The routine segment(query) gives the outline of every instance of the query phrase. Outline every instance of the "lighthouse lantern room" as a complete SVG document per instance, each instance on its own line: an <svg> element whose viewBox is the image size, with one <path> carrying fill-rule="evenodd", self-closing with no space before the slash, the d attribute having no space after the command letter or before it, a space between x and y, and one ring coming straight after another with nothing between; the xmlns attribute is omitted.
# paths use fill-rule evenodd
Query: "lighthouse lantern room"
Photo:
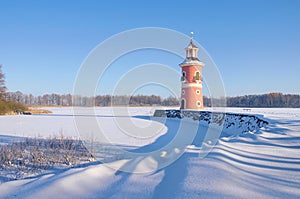
<svg viewBox="0 0 300 199"><path fill-rule="evenodd" d="M181 102L180 109L200 110L204 108L203 104L202 83L202 68L205 64L199 60L198 57L198 47L194 44L192 36L189 44L186 48L186 57L183 63L179 64L179 65L182 69L182 73L181 80L182 84L181 93ZM193 35L193 33L190 34Z"/></svg>

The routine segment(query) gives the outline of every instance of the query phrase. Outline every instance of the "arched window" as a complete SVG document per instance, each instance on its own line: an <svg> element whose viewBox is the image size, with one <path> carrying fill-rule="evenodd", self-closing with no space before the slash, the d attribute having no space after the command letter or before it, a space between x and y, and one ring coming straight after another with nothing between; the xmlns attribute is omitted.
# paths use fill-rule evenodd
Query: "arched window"
<svg viewBox="0 0 300 199"><path fill-rule="evenodd" d="M197 107L201 107L201 102L199 101L196 102Z"/></svg>
<svg viewBox="0 0 300 199"><path fill-rule="evenodd" d="M186 79L186 72L184 70L182 73L181 81L185 81Z"/></svg>
<svg viewBox="0 0 300 199"><path fill-rule="evenodd" d="M185 103L185 99L183 99L182 98L181 103L180 109L185 109L186 104Z"/></svg>
<svg viewBox="0 0 300 199"><path fill-rule="evenodd" d="M200 72L198 70L195 74L195 79L196 81L200 81Z"/></svg>
<svg viewBox="0 0 300 199"><path fill-rule="evenodd" d="M196 90L196 94L199 95L200 94L200 90Z"/></svg>

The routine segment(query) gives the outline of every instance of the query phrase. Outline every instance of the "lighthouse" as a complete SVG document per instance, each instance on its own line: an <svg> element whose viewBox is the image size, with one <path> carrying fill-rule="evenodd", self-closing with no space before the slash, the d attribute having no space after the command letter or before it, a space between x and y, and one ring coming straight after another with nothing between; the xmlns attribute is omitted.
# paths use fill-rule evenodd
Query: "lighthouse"
<svg viewBox="0 0 300 199"><path fill-rule="evenodd" d="M183 63L179 64L182 70L181 83L181 96L180 109L199 110L204 108L203 104L202 81L202 68L205 64L199 60L198 55L198 48L193 42L193 38L191 37L190 41L187 47L185 48L186 52L186 57ZM193 33L190 34L193 35Z"/></svg>

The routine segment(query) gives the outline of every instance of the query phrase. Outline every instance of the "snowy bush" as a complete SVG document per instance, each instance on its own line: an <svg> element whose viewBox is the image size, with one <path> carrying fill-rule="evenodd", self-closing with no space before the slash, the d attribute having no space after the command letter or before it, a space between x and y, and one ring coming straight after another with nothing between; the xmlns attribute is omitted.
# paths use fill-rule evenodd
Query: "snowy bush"
<svg viewBox="0 0 300 199"><path fill-rule="evenodd" d="M47 170L51 169L55 169L73 166L92 160L92 156L83 144L81 140L62 137L56 137L45 139L31 138L27 138L21 141L15 142L7 145L0 145L0 176L11 179L18 179L38 173L42 173Z"/></svg>

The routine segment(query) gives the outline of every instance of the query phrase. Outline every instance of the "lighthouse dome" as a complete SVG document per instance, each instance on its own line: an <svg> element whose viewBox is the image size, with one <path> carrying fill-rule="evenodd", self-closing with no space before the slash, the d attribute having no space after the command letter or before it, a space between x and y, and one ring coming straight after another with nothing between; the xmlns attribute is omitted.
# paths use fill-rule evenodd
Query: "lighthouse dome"
<svg viewBox="0 0 300 199"><path fill-rule="evenodd" d="M180 64L181 68L182 66L191 65L197 65L204 66L204 64L199 60L198 55L198 48L194 43L192 38L191 38L189 43L187 47L185 48L186 52L186 57L183 63Z"/></svg>

